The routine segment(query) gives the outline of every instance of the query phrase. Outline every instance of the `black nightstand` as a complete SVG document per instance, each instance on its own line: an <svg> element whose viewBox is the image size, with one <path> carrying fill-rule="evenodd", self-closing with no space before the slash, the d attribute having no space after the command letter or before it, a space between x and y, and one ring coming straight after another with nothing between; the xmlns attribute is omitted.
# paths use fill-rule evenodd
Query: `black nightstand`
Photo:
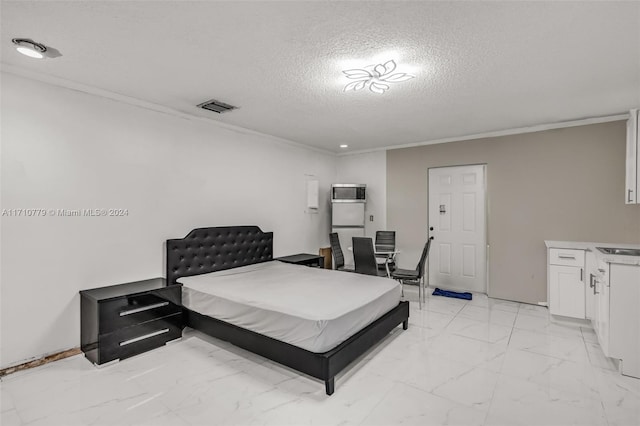
<svg viewBox="0 0 640 426"><path fill-rule="evenodd" d="M287 263L289 263L324 268L324 256L302 253L293 255L281 257L274 259Z"/></svg>
<svg viewBox="0 0 640 426"><path fill-rule="evenodd" d="M123 359L162 346L167 342L181 337L183 326L181 299L181 285L166 286L165 279L161 278L152 279L80 291L81 299L81 349L89 360L99 365L118 359Z"/></svg>

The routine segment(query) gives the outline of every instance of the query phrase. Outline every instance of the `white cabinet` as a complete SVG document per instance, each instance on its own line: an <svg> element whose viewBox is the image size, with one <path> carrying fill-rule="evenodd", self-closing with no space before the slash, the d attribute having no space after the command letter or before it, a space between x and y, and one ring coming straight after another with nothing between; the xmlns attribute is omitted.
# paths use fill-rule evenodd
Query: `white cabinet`
<svg viewBox="0 0 640 426"><path fill-rule="evenodd" d="M630 117L627 122L626 164L626 171L625 204L631 204L640 203L640 196L637 194L640 189L640 122L637 108L630 111Z"/></svg>
<svg viewBox="0 0 640 426"><path fill-rule="evenodd" d="M610 340L609 335L610 323L609 325L610 317L609 313L610 299L610 289L608 275L608 265L603 265L598 269L593 271L590 275L590 284L595 298L594 309L594 317L592 322L594 330L598 338L599 343L605 356L610 356L609 344Z"/></svg>
<svg viewBox="0 0 640 426"><path fill-rule="evenodd" d="M610 264L609 273L610 288L609 317L609 348L610 356L621 360L621 374L640 378L640 313L638 309L640 305L640 266L620 264Z"/></svg>
<svg viewBox="0 0 640 426"><path fill-rule="evenodd" d="M592 323L600 345L605 356L620 360L620 367L622 374L640 378L640 312L638 308L640 304L640 266L610 263L612 264L601 264L598 269L590 273L590 279L595 285L593 289L595 296L595 309Z"/></svg>
<svg viewBox="0 0 640 426"><path fill-rule="evenodd" d="M584 274L585 250L550 248L548 255L549 263L548 267L549 307L551 314L574 318L585 319L585 279Z"/></svg>

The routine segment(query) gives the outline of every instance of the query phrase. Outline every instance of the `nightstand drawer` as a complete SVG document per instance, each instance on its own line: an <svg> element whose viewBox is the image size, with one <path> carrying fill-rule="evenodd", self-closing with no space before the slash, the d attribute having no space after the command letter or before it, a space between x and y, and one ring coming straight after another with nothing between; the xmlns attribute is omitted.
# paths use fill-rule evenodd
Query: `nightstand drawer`
<svg viewBox="0 0 640 426"><path fill-rule="evenodd" d="M117 359L123 359L158 347L163 345L167 342L181 337L182 331L182 314L178 313L170 316L141 324L129 327L107 334L100 336L99 340L100 354L100 364L108 362Z"/></svg>
<svg viewBox="0 0 640 426"><path fill-rule="evenodd" d="M180 287L173 286L151 292L123 297L116 299L101 302L99 311L100 319L100 328L99 333L103 334L118 330L122 328L150 321L181 312L182 308L180 305Z"/></svg>

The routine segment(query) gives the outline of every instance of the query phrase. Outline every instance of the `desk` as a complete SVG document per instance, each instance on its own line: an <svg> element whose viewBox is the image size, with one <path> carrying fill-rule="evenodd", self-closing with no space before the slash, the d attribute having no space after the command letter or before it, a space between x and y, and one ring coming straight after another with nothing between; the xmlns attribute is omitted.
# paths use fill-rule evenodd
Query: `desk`
<svg viewBox="0 0 640 426"><path fill-rule="evenodd" d="M386 272L388 277L391 278L391 273L389 269L389 263L395 260L396 255L401 252L395 249L383 248L375 247L374 254L378 257L385 257L385 266Z"/></svg>

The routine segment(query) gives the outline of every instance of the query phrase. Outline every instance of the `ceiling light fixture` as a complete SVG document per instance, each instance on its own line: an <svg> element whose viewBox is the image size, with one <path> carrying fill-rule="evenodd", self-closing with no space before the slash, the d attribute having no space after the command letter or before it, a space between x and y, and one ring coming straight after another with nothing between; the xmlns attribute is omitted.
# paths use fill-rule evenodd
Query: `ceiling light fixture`
<svg viewBox="0 0 640 426"><path fill-rule="evenodd" d="M32 58L41 59L45 58L45 52L47 52L47 47L40 43L34 42L33 40L20 38L15 38L11 40L16 46L16 50L20 53L27 56Z"/></svg>
<svg viewBox="0 0 640 426"><path fill-rule="evenodd" d="M351 91L357 91L369 87L370 91L378 94L382 94L391 87L386 83L395 83L407 81L415 77L414 75L403 73L392 73L396 68L396 64L394 60L390 60L382 64L372 65L359 69L353 69L341 71L350 79L357 80L347 84L344 88L344 92Z"/></svg>
<svg viewBox="0 0 640 426"><path fill-rule="evenodd" d="M346 144L341 144L339 147L344 149L349 147L348 146L347 144Z"/></svg>

